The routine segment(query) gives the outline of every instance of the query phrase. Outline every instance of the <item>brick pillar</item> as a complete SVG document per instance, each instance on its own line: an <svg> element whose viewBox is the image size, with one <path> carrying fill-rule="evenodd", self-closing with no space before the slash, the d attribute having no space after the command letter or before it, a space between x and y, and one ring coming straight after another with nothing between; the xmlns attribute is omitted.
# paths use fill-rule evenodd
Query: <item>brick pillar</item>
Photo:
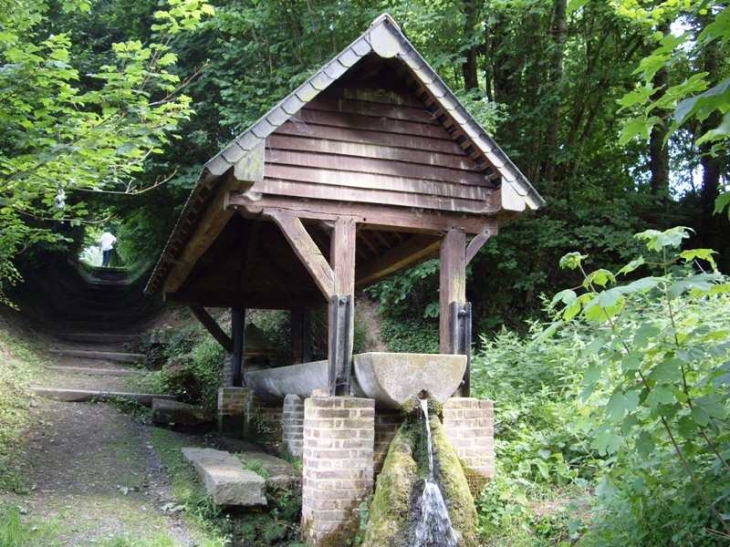
<svg viewBox="0 0 730 547"><path fill-rule="evenodd" d="M225 387L229 387L233 386L233 377L232 354L227 351L224 357L223 365L221 373L221 386Z"/></svg>
<svg viewBox="0 0 730 547"><path fill-rule="evenodd" d="M240 387L221 387L218 391L218 430L220 434L239 438L244 436L247 428L252 401L252 392L248 389Z"/></svg>
<svg viewBox="0 0 730 547"><path fill-rule="evenodd" d="M376 477L381 471L391 443L398 429L405 419L401 411L395 410L379 410L375 416L374 466L374 470Z"/></svg>
<svg viewBox="0 0 730 547"><path fill-rule="evenodd" d="M284 399L282 417L282 441L285 449L293 456L301 458L303 454L304 414L304 402L298 395L288 394Z"/></svg>
<svg viewBox="0 0 730 547"><path fill-rule="evenodd" d="M305 399L304 426L303 480L302 534L304 540L311 546L342 545L356 533L359 523L358 505L372 492L373 485L374 427L374 399L326 396Z"/></svg>
<svg viewBox="0 0 730 547"><path fill-rule="evenodd" d="M489 400L480 400L473 398L465 398L455 397L446 401L443 407L443 425L445 433L455 450L462 464L471 471L486 478L494 477L495 469L493 401Z"/></svg>

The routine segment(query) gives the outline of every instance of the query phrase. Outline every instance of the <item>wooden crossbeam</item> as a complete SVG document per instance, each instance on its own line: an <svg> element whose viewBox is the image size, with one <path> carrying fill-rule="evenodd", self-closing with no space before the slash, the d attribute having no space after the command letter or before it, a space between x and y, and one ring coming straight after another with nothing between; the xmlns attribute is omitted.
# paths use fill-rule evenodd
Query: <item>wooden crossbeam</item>
<svg viewBox="0 0 730 547"><path fill-rule="evenodd" d="M231 352L233 348L233 343L231 337L226 334L211 315L202 306L190 306L190 309L193 314L213 337L227 352Z"/></svg>
<svg viewBox="0 0 730 547"><path fill-rule="evenodd" d="M496 235L498 228L497 219L493 217L486 218L482 215L470 215L459 213L450 213L399 207L384 204L380 205L352 203L347 203L346 207L340 202L317 200L304 200L296 198L267 195L263 195L254 200L244 193L231 191L228 203L229 207L239 209L244 216L255 218L259 215L285 214L313 220L334 221L343 216L343 212L355 219L360 227L366 229L391 231L395 229L418 233L442 234L452 228L460 229L469 234L478 234L488 226L492 235Z"/></svg>
<svg viewBox="0 0 730 547"><path fill-rule="evenodd" d="M370 285L404 268L409 267L435 255L438 251L441 243L440 239L425 235L413 235L402 244L373 259L358 269L356 280L356 287L361 288Z"/></svg>
<svg viewBox="0 0 730 547"><path fill-rule="evenodd" d="M300 219L294 216L278 213L270 213L270 217L279 227L296 255L309 272L322 293L329 301L335 294L335 276L334 271L302 223Z"/></svg>

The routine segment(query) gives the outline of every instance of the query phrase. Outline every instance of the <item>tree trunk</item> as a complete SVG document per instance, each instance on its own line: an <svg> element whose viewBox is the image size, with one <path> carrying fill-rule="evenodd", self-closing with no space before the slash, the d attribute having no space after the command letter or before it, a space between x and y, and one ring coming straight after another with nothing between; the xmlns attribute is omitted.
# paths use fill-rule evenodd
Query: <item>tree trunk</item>
<svg viewBox="0 0 730 547"><path fill-rule="evenodd" d="M543 160L542 176L547 182L552 182L554 178L560 125L560 96L558 91L563 75L563 60L567 30L566 18L567 14L567 0L554 0L551 28L552 40L552 49L548 74L549 80L549 90L551 97L547 118L548 122L545 141L545 152Z"/></svg>
<svg viewBox="0 0 730 547"><path fill-rule="evenodd" d="M464 89L468 91L474 89L478 89L478 76L477 55L478 49L477 45L473 43L472 35L474 34L474 28L479 14L480 8L478 0L462 0L462 3L465 17L464 28L464 36L470 44L466 52L466 57L462 65L462 72L464 80Z"/></svg>
<svg viewBox="0 0 730 547"><path fill-rule="evenodd" d="M660 114L661 120L651 130L649 145L649 166L651 174L650 185L651 194L664 202L668 201L669 191L669 151L666 143L670 113L664 110ZM661 69L657 71L652 81L653 86L657 90L652 99L656 99L664 94L669 84L669 74L665 64ZM669 23L662 23L658 30L667 35L669 31Z"/></svg>

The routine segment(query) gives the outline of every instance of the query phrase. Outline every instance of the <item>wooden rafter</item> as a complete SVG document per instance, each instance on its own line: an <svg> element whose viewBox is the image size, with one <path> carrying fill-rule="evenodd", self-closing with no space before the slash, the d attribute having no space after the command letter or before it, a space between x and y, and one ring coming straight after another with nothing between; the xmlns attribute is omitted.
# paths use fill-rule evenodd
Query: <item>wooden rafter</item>
<svg viewBox="0 0 730 547"><path fill-rule="evenodd" d="M176 292L185 281L199 259L211 245L221 232L231 218L233 211L225 209L225 204L230 188L229 183L224 183L218 190L214 199L199 222L193 235L181 255L176 261L175 265L167 277L163 287L163 292L168 293Z"/></svg>

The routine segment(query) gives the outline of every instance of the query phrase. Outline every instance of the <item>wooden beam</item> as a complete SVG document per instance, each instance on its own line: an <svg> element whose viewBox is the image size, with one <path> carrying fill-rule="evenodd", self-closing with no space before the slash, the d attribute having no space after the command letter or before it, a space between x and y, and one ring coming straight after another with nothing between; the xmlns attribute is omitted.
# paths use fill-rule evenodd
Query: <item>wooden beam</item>
<svg viewBox="0 0 730 547"><path fill-rule="evenodd" d="M173 293L177 291L186 279L199 259L218 236L231 218L233 212L225 208L230 189L229 184L224 182L220 186L215 197L206 210L203 216L198 223L193 235L188 241L184 249L166 278L163 287L162 293Z"/></svg>
<svg viewBox="0 0 730 547"><path fill-rule="evenodd" d="M269 215L279 227L299 259L309 272L322 293L328 299L335 295L335 274L332 268L298 217L271 211Z"/></svg>
<svg viewBox="0 0 730 547"><path fill-rule="evenodd" d="M386 205L351 203L318 200L259 194L255 196L233 190L229 195L228 206L238 210L245 216L255 218L262 214L269 216L276 215L294 215L302 219L326 221L335 221L343 216L344 212L364 229L392 231L394 229L416 233L442 234L451 229L461 230L468 234L478 234L488 227L491 234L496 236L498 227L497 218L483 215L470 215L461 213L432 211Z"/></svg>
<svg viewBox="0 0 730 547"><path fill-rule="evenodd" d="M329 374L330 393L334 395L349 395L354 337L354 303L357 225L352 219L340 218L335 223L332 235L330 255L332 268L334 272L334 294L330 300L328 328L328 357L330 369Z"/></svg>
<svg viewBox="0 0 730 547"><path fill-rule="evenodd" d="M231 307L233 348L232 351L232 361L233 375L232 382L234 387L240 387L244 385L244 363L245 341L245 325L246 309L239 306Z"/></svg>
<svg viewBox="0 0 730 547"><path fill-rule="evenodd" d="M440 273L439 310L440 316L439 327L440 352L444 354L454 353L455 342L452 338L450 326L450 311L452 302L465 302L466 298L466 236L463 231L451 230L444 236L440 249Z"/></svg>
<svg viewBox="0 0 730 547"><path fill-rule="evenodd" d="M233 348L233 344L232 340L221 328L212 316L202 306L190 306L190 309L193 314L213 337L227 352L231 352Z"/></svg>
<svg viewBox="0 0 730 547"><path fill-rule="evenodd" d="M311 361L311 313L309 309L305 308L297 308L291 310L291 318L290 322L291 330L292 358L293 364L305 363Z"/></svg>
<svg viewBox="0 0 730 547"><path fill-rule="evenodd" d="M353 220L346 218L336 220L331 241L331 248L330 252L332 269L334 272L334 293L338 295L354 294L355 278L356 246L356 224Z"/></svg>
<svg viewBox="0 0 730 547"><path fill-rule="evenodd" d="M490 230L486 228L474 237L469 243L466 249L466 265L468 265L491 236Z"/></svg>
<svg viewBox="0 0 730 547"><path fill-rule="evenodd" d="M407 241L366 263L357 271L356 286L360 289L374 283L400 270L414 265L436 254L441 244L440 238L424 235L413 235Z"/></svg>

